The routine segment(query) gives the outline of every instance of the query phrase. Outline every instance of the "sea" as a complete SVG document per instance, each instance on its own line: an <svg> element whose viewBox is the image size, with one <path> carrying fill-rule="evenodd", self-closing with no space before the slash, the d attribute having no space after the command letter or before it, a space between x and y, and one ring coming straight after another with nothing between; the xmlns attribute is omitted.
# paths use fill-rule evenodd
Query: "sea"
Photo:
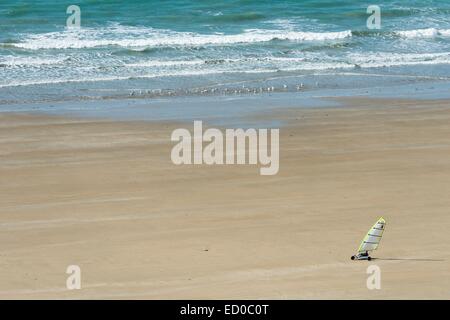
<svg viewBox="0 0 450 320"><path fill-rule="evenodd" d="M43 106L62 101L93 101L117 99L161 99L175 97L207 96L212 97L259 96L288 93L305 94L325 89L332 96L333 90L381 88L380 92L399 86L414 86L425 83L447 83L450 78L450 0L338 0L215 0L79 0L75 1L55 0L28 1L20 0L0 0L0 110L14 110L15 106L33 103ZM375 17L379 9L379 20L369 20ZM379 22L375 27L373 21Z"/></svg>

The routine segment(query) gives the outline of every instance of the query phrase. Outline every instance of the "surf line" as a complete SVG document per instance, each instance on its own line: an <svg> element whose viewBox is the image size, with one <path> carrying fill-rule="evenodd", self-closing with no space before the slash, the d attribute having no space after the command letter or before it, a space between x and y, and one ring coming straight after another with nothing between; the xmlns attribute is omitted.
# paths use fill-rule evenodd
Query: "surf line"
<svg viewBox="0 0 450 320"><path fill-rule="evenodd" d="M247 164L252 165L261 164L260 175L274 175L278 173L279 169L279 129L258 129L250 128L246 130L242 129L226 129L224 134L221 130L214 128L209 128L203 132L203 125L202 121L194 121L193 135L188 129L182 128L175 129L172 133L171 138L171 142L179 142L172 148L171 155L171 160L176 165L187 164L202 165L200 164L213 165L230 165L234 164L243 165ZM270 155L269 152L269 130L270 132ZM207 145L203 146L206 141Z"/></svg>

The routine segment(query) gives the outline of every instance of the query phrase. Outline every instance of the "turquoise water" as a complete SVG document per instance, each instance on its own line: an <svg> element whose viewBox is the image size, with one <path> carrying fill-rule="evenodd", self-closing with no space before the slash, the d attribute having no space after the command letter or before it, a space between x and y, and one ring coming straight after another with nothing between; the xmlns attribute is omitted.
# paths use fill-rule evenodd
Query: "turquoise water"
<svg viewBox="0 0 450 320"><path fill-rule="evenodd" d="M373 86L380 82L386 85L411 81L442 80L450 76L450 1L436 0L375 1L381 7L381 30L371 30L366 27L367 9L374 1L332 1L328 0L282 1L231 0L227 1L177 0L147 1L80 0L75 3L81 8L81 29L66 28L67 8L72 1L25 1L5 0L0 3L0 104L23 100L94 99L121 95L155 97L175 95L256 94L266 91L298 91L318 88Z"/></svg>

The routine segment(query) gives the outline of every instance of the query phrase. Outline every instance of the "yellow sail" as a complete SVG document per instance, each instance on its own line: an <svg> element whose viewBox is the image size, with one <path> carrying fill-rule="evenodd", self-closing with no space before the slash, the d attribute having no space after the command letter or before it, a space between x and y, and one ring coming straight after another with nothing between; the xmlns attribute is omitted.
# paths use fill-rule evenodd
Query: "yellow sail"
<svg viewBox="0 0 450 320"><path fill-rule="evenodd" d="M371 228L366 235L361 243L359 247L358 252L365 252L372 251L377 249L380 242L386 225L386 221L385 221L382 216Z"/></svg>

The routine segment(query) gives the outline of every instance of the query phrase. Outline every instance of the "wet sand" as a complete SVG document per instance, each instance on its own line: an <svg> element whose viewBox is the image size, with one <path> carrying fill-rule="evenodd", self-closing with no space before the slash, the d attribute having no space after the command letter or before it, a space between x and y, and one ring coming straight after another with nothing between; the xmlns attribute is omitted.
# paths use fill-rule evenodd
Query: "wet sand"
<svg viewBox="0 0 450 320"><path fill-rule="evenodd" d="M450 298L450 196L450 101L430 101L369 100L360 98L343 100L346 107L295 109L279 111L267 117L287 123L280 131L280 170L276 176L260 176L258 166L174 166L170 159L172 129L183 127L192 130L192 123L152 122L124 122L25 114L0 114L0 298L125 299L247 299L264 298L285 299ZM373 253L376 261L350 261L366 231L380 216L387 220L387 228L379 250ZM82 274L82 290L66 290L66 267L79 264ZM366 268L373 263L381 268L381 290L368 290Z"/></svg>

